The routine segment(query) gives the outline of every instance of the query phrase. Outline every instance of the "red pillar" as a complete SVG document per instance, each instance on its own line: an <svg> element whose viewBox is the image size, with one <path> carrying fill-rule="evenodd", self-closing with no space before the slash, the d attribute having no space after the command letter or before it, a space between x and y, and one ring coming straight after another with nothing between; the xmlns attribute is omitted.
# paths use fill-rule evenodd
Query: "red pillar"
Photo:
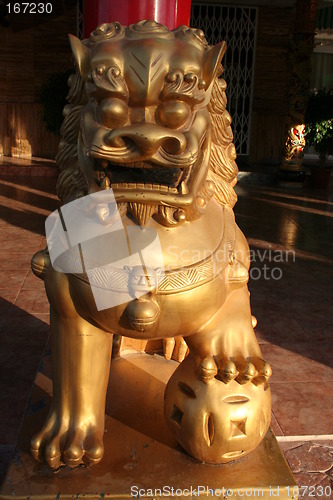
<svg viewBox="0 0 333 500"><path fill-rule="evenodd" d="M89 0L83 0L83 37L87 38L94 29L101 23L118 21L123 25L128 25L144 19L152 19L158 22L166 25L169 29L173 29L178 26L184 24L189 26L190 20L190 16L191 0L99 0L95 1Z"/></svg>

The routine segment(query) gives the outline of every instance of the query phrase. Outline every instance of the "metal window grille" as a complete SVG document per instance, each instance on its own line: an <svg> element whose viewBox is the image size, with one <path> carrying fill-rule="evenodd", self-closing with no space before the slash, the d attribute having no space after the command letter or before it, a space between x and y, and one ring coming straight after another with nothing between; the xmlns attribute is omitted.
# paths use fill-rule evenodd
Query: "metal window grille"
<svg viewBox="0 0 333 500"><path fill-rule="evenodd" d="M205 33L207 41L211 44L215 44L222 40L227 41L227 51L223 61L225 69L223 76L227 83L228 110L232 117L233 121L234 142L238 155L248 155L249 147L249 141L251 106L253 81L257 11L256 7L228 6L210 3L193 3L191 13L191 26L202 29Z"/></svg>
<svg viewBox="0 0 333 500"><path fill-rule="evenodd" d="M77 10L77 35L79 39L82 39L83 37L83 11L82 0L77 0L76 4Z"/></svg>

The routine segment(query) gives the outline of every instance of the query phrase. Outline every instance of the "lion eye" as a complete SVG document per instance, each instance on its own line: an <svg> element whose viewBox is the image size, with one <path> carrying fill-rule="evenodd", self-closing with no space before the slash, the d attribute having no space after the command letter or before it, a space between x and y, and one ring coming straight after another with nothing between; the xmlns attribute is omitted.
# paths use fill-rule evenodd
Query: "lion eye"
<svg viewBox="0 0 333 500"><path fill-rule="evenodd" d="M158 106L156 113L157 118L160 123L167 127L172 128L178 128L185 124L191 112L191 108L187 103L180 101L166 101Z"/></svg>
<svg viewBox="0 0 333 500"><path fill-rule="evenodd" d="M111 129L123 126L127 122L128 118L128 108L127 104L123 101L119 99L115 98L106 98L101 101L98 108L98 112L100 120L105 126Z"/></svg>

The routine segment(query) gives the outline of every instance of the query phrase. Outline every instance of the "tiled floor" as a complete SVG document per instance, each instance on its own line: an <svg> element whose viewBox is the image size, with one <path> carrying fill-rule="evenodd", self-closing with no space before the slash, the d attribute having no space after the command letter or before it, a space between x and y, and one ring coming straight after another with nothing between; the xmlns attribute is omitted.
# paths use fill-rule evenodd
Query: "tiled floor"
<svg viewBox="0 0 333 500"><path fill-rule="evenodd" d="M34 176L51 177L57 177L58 173L58 169L54 160L50 159L41 158L35 157L19 158L4 156L0 156L0 167L1 175L12 176L29 176L36 177Z"/></svg>
<svg viewBox="0 0 333 500"><path fill-rule="evenodd" d="M252 252L252 279L250 283L252 311L259 321L256 331L264 355L274 368L271 382L273 414L272 426L299 485L315 487L311 489L302 488L300 498L324 498L325 486L332 488L329 498L333 497L333 316L332 312L333 298L333 192L305 188L293 191L267 187L238 187L239 200L235 208L237 222L247 236Z"/></svg>
<svg viewBox="0 0 333 500"><path fill-rule="evenodd" d="M257 333L264 356L272 364L273 373L271 385L273 401L272 427L300 486L316 486L313 490L302 490L299 498L324 498L319 487L333 488L333 296L333 191L314 191L310 188L287 190L271 187L237 186L239 199L235 209L237 222L248 238L252 250L251 291L252 311L258 320ZM35 374L48 338L48 304L42 284L30 271L30 259L33 253L44 246L44 221L47 215L57 207L54 179L14 177L0 177L0 320L1 342L0 363L1 369L0 392L0 473L5 470L13 449Z"/></svg>

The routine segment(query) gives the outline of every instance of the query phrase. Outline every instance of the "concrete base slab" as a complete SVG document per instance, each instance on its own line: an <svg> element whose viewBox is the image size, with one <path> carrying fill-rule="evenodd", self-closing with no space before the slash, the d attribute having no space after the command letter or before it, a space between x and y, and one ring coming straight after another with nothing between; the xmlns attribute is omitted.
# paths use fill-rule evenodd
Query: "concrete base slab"
<svg viewBox="0 0 333 500"><path fill-rule="evenodd" d="M81 467L74 469L64 467L53 472L47 465L35 462L29 453L30 439L42 426L50 405L52 385L51 380L45 375L38 373L23 423L16 452L0 492L0 499L77 499L170 498L230 498L239 499L248 497L263 498L296 499L297 486L271 429L254 452L237 461L225 465L215 466L198 463L182 450L166 426L163 414L163 400L165 385L179 363L164 360L161 356L138 353L128 353L114 360L112 364L106 408L105 453L102 462L92 468Z"/></svg>

